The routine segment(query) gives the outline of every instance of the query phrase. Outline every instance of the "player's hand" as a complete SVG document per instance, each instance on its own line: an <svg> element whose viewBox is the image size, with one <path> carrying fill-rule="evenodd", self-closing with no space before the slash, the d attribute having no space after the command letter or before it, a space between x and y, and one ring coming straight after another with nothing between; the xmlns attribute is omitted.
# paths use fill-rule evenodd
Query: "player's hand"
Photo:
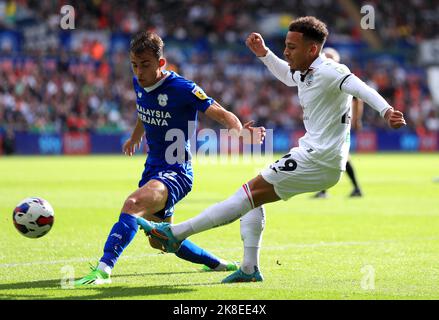
<svg viewBox="0 0 439 320"><path fill-rule="evenodd" d="M124 144L122 149L125 155L132 156L135 152L136 150L140 148L140 145L142 141L142 137L139 139L135 139L132 137L130 137L130 138L126 140Z"/></svg>
<svg viewBox="0 0 439 320"><path fill-rule="evenodd" d="M263 37L258 33L251 33L247 38L246 40L246 44L249 49L258 57L265 57L268 52L268 47L265 46L265 43Z"/></svg>
<svg viewBox="0 0 439 320"><path fill-rule="evenodd" d="M388 126L394 129L397 129L401 127L406 125L406 122L404 118L403 113L397 110L395 110L392 108L386 112L385 116Z"/></svg>
<svg viewBox="0 0 439 320"><path fill-rule="evenodd" d="M242 138L244 143L251 144L262 144L265 138L266 134L266 129L263 127L253 127L254 122L253 120L244 124L244 125L241 131L240 135Z"/></svg>

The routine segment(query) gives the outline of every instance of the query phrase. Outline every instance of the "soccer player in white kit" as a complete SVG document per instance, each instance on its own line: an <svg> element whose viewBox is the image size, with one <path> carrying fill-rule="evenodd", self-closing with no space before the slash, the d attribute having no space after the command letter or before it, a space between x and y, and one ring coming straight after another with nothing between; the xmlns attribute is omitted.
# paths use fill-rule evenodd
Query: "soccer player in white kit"
<svg viewBox="0 0 439 320"><path fill-rule="evenodd" d="M259 175L243 185L237 192L227 199L208 208L198 215L179 224L155 223L138 218L137 222L147 234L161 241L167 252L175 252L182 241L191 235L241 219L241 235L244 245L244 256L240 269L225 278L222 283L262 281L263 277L259 269L259 253L265 221L263 204L288 199L295 195L307 192L314 192L329 188L338 182L345 168L349 150L351 106L352 96L358 97L380 113L390 127L396 129L406 124L402 113L393 109L379 94L350 72L346 66L324 57L321 51L328 34L326 25L314 17L301 17L291 22L286 38L284 56L286 61L279 58L267 48L261 35L257 33L251 33L245 42L250 49L280 81L291 87L297 86L299 99L303 109L303 117L306 133L299 141L299 146L292 149L285 156L261 171Z"/></svg>
<svg viewBox="0 0 439 320"><path fill-rule="evenodd" d="M351 118L351 130L361 130L362 124L361 120L363 112L364 104L362 100L355 97L353 97L352 105ZM348 158L346 165L346 172L352 184L353 189L349 196L352 197L362 197L362 192L358 183L354 169L352 165L352 161ZM340 63L340 56L337 50L333 48L329 47L324 47L321 53L324 53L325 57L333 60L336 62ZM313 195L313 198L327 198L327 190L325 189Z"/></svg>

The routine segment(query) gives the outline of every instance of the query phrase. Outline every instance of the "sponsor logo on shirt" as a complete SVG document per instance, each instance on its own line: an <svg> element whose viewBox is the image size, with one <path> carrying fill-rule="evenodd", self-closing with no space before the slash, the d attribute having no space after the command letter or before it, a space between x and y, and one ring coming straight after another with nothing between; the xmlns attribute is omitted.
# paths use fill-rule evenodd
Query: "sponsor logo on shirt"
<svg viewBox="0 0 439 320"><path fill-rule="evenodd" d="M196 96L201 100L205 100L209 98L208 97L205 93L199 86L195 86L195 87L192 91L192 93Z"/></svg>
<svg viewBox="0 0 439 320"><path fill-rule="evenodd" d="M170 113L168 112L158 110L154 110L142 107L137 104L137 106L138 116L141 121L148 124L159 126L169 126L168 121L167 119L171 119L172 117Z"/></svg>

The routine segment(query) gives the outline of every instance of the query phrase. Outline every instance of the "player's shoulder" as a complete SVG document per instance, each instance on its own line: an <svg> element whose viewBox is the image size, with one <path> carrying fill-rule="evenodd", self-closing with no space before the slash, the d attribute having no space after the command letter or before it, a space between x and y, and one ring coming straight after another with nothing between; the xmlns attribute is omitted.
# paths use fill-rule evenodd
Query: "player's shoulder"
<svg viewBox="0 0 439 320"><path fill-rule="evenodd" d="M173 85L178 88L178 90L184 91L196 96L197 98L201 100L205 100L209 99L209 98L202 88L195 83L194 81L190 80L187 79L181 76L174 72L172 72L172 75L174 83Z"/></svg>
<svg viewBox="0 0 439 320"><path fill-rule="evenodd" d="M170 85L174 86L179 89L184 90L191 90L194 88L195 84L194 82L190 80L185 78L177 73L173 71L169 71L169 75L167 81Z"/></svg>
<svg viewBox="0 0 439 320"><path fill-rule="evenodd" d="M324 59L322 63L320 64L319 69L319 70L323 77L331 79L338 78L351 74L351 72L349 68L345 65L334 61L335 60L329 59Z"/></svg>

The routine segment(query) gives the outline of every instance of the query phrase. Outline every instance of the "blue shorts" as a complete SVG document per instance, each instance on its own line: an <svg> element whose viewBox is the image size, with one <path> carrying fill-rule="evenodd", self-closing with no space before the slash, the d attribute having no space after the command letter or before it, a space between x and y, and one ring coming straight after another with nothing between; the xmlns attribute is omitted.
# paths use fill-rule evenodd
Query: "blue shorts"
<svg viewBox="0 0 439 320"><path fill-rule="evenodd" d="M154 214L159 218L164 219L172 216L174 212L174 205L183 198L191 191L193 183L193 172L191 162L185 162L187 163L169 165L157 166L145 164L145 168L142 174L142 177L138 184L139 188L146 184L149 181L153 179L161 181L168 188L168 198L164 209Z"/></svg>

